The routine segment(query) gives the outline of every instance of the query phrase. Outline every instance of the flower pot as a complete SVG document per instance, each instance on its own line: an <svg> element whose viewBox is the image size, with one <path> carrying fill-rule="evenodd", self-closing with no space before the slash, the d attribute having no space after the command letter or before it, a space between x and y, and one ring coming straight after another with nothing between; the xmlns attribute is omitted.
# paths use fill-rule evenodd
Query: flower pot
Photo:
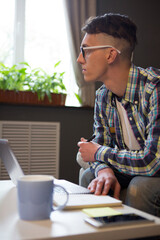
<svg viewBox="0 0 160 240"><path fill-rule="evenodd" d="M65 106L66 94L58 94L52 93L51 95L52 101L50 102L46 94L43 100L38 100L38 98L37 93L34 93L30 91L20 91L16 92L16 91L9 90L3 91L5 90L0 90L0 103L16 104L25 105L35 105L52 106Z"/></svg>

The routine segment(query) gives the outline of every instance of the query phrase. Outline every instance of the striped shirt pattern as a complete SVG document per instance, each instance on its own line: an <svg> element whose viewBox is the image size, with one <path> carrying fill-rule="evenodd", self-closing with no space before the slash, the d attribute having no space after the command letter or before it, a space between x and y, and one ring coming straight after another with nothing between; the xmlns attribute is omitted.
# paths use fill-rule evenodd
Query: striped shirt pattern
<svg viewBox="0 0 160 240"><path fill-rule="evenodd" d="M94 113L94 132L96 137L93 141L98 143L101 145L95 154L95 163L90 163L90 167L97 177L98 170L108 167L116 168L119 172L133 176L137 175L150 176L160 176L160 70L151 67L146 69L143 69L132 64L129 74L126 90L121 102L125 109L134 134L140 146L140 150L128 150L124 142L120 120L115 102L115 95L103 85L97 90ZM111 129L115 129L115 133L109 130Z"/></svg>

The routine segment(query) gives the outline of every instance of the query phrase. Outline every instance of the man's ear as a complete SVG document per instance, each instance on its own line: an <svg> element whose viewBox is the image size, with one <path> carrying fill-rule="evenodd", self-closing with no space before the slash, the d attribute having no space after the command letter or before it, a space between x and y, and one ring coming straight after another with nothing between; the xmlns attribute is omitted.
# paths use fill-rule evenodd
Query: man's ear
<svg viewBox="0 0 160 240"><path fill-rule="evenodd" d="M106 61L107 59L108 64L112 64L115 60L117 56L118 53L117 52L115 49L111 49L108 53L107 51L106 57Z"/></svg>

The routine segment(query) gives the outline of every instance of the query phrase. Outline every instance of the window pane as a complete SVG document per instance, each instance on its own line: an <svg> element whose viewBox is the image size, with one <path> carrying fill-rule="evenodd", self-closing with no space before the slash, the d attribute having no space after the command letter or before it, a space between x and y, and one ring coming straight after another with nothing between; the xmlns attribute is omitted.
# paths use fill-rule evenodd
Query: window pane
<svg viewBox="0 0 160 240"><path fill-rule="evenodd" d="M49 73L52 73L53 71L54 64L60 60L61 62L57 69L60 69L60 71L65 72L64 78L64 82L67 88L68 93L70 94L79 90L75 82L71 61L68 43L66 30L64 13L63 4L63 0L26 0L26 8L25 41L25 60L33 67L41 67ZM77 105L76 98L67 103L67 105Z"/></svg>
<svg viewBox="0 0 160 240"><path fill-rule="evenodd" d="M15 5L15 1L13 0L0 0L0 41L0 50L1 48L0 55L0 62L3 62L8 65L12 65L13 63L13 53L14 35L14 19Z"/></svg>

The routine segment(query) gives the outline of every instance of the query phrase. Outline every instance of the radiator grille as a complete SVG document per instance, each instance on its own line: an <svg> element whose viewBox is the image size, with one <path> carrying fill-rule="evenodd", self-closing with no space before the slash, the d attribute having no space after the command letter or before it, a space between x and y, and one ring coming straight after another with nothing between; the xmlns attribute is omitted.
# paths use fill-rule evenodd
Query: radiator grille
<svg viewBox="0 0 160 240"><path fill-rule="evenodd" d="M10 145L12 150L18 161L25 174L47 174L52 175L58 178L59 172L59 151L60 129L60 123L56 122L52 123L48 122L28 122L0 121L0 138L4 139L8 139ZM6 171L2 161L0 161L0 179L9 179L8 173Z"/></svg>

